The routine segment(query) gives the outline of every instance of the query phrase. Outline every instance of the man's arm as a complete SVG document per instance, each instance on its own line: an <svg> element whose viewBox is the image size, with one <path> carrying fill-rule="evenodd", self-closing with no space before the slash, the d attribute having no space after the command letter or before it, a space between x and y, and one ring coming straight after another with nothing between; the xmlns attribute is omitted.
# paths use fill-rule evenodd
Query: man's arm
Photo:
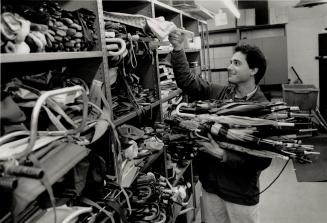
<svg viewBox="0 0 327 223"><path fill-rule="evenodd" d="M265 169L269 166L271 162L271 158L263 158L250 155L244 153L227 150L222 149L215 141L209 133L208 137L210 141L200 143L203 147L199 148L200 151L205 152L218 159L223 163L228 166L234 169L241 168L251 169L256 171L260 171Z"/></svg>
<svg viewBox="0 0 327 223"><path fill-rule="evenodd" d="M183 49L183 43L184 39L182 34L178 31L174 31L169 34L169 39L174 49L171 55L171 60L176 81L178 86L187 94L193 99L197 99L197 100L201 99L205 100L210 98L211 94L211 88L209 83L196 75L191 73L187 59L187 58Z"/></svg>
<svg viewBox="0 0 327 223"><path fill-rule="evenodd" d="M172 58L171 56L172 61L173 69L175 77L178 87L182 89L184 93L185 93L194 99L198 100L200 99L205 100L210 98L210 84L206 81L192 73L191 73L187 59L184 51L182 50L181 50L177 52L172 52Z"/></svg>

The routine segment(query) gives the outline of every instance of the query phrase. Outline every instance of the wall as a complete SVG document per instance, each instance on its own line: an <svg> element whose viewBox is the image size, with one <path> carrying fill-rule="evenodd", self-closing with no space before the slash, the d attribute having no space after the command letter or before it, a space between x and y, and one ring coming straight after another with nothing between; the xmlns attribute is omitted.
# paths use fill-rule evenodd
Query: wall
<svg viewBox="0 0 327 223"><path fill-rule="evenodd" d="M288 73L290 79L294 81L295 76L289 67L293 66L305 84L314 84L317 88L319 85L319 72L318 61L314 59L318 54L318 33L327 32L323 30L327 27L327 4L315 6L311 8L294 8L293 6L297 4L300 0L269 0L268 4L269 8L280 7L285 7L287 13L288 21L286 26L288 61L289 72ZM219 7L225 7L216 0L196 0L197 3L215 12L218 12Z"/></svg>
<svg viewBox="0 0 327 223"><path fill-rule="evenodd" d="M327 32L323 30L327 27L327 4L315 6L311 8L294 8L293 6L300 1L296 0L287 1L277 0L269 0L269 7L287 7L288 22L286 26L288 61L288 65L289 67L293 66L305 84L313 84L317 87L319 87L319 67L318 62L315 58L318 54L318 33ZM289 68L289 78L294 81L295 76L293 72Z"/></svg>

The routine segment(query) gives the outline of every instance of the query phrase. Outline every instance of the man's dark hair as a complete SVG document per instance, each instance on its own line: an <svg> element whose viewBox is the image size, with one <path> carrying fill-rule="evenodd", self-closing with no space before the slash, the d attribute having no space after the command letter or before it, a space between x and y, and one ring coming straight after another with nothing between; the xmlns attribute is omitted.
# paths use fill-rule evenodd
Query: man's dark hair
<svg viewBox="0 0 327 223"><path fill-rule="evenodd" d="M251 45L247 44L242 44L236 46L234 51L243 53L246 57L246 60L249 66L249 68L253 69L254 68L258 68L258 72L256 73L254 77L255 79L255 84L258 84L264 75L266 70L266 60L261 50L256 46Z"/></svg>

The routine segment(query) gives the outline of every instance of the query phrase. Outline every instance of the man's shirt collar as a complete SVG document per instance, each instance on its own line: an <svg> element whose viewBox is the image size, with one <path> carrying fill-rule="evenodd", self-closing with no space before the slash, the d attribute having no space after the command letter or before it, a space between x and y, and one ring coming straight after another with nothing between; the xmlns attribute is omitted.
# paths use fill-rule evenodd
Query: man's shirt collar
<svg viewBox="0 0 327 223"><path fill-rule="evenodd" d="M239 97L237 97L236 93L234 97L235 97L235 99L249 100L256 92L258 87L257 85L254 90L249 93L245 96L241 98ZM235 88L234 89L235 91Z"/></svg>

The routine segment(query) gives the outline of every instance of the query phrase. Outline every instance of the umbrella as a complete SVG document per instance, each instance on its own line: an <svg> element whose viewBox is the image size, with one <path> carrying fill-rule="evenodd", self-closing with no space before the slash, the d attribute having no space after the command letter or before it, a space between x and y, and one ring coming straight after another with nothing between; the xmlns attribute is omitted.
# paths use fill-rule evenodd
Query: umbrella
<svg viewBox="0 0 327 223"><path fill-rule="evenodd" d="M204 121L214 121L221 124L225 124L231 126L241 126L245 127L252 126L263 126L267 125L278 126L285 126L294 127L295 123L279 122L272 120L268 120L259 118L255 118L240 116L231 115L225 116L220 116L212 114L211 115L207 114L193 115L195 114L184 113L180 112L180 108L189 105L186 103L181 103L177 106L176 111L176 113L178 116L198 119Z"/></svg>

